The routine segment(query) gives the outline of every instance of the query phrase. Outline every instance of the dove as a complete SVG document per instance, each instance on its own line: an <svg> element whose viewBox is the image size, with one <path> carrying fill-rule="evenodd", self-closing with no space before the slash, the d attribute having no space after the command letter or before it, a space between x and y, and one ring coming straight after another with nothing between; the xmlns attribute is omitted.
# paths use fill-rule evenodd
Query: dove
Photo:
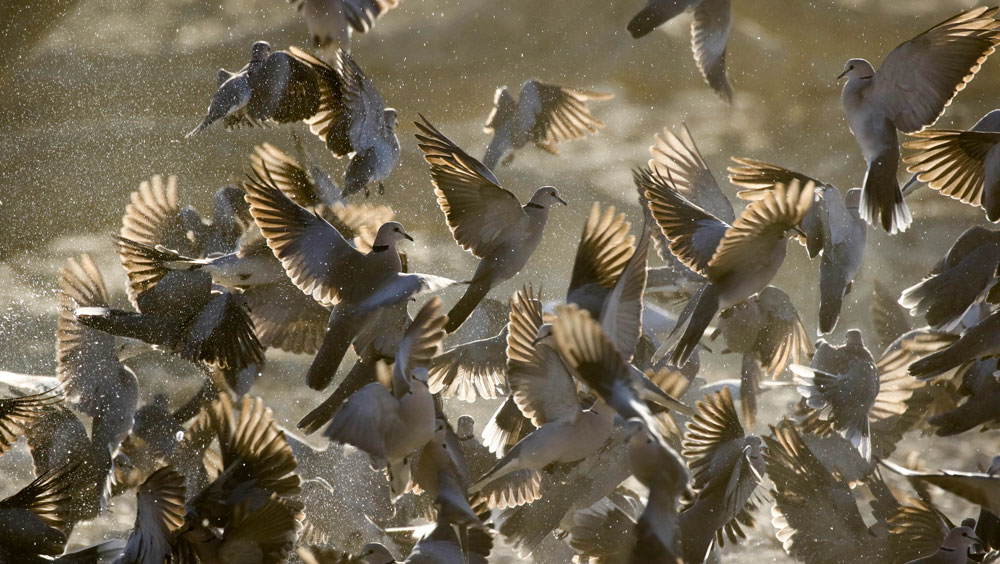
<svg viewBox="0 0 1000 564"><path fill-rule="evenodd" d="M473 402L476 398L495 399L504 392L506 385L505 369L508 328L505 326L497 335L460 344L435 357L431 364L429 384L432 393L441 393L445 398L454 397L462 401Z"/></svg>
<svg viewBox="0 0 1000 564"><path fill-rule="evenodd" d="M302 525L303 514L292 504L285 503L274 496L261 506L254 509L249 501L236 506L232 511L231 518L219 537L207 526L186 524L177 532L181 543L185 543L203 564L229 564L235 562L254 562L278 564L285 561L295 544Z"/></svg>
<svg viewBox="0 0 1000 564"><path fill-rule="evenodd" d="M753 527L754 521L752 515L756 507L753 495L765 472L760 437L746 434L734 407L732 396L728 389L724 388L698 402L698 412L687 424L682 451L692 475L692 486L697 492L693 501L681 510L679 517L679 533L686 562L702 562L713 545L721 545L725 536L733 543L745 535L741 526Z"/></svg>
<svg viewBox="0 0 1000 564"><path fill-rule="evenodd" d="M459 439L451 429L442 413L436 421L433 436L422 448L412 470L412 480L434 500L434 504L442 518L454 525L462 527L484 527L469 503L467 491L469 480L468 470Z"/></svg>
<svg viewBox="0 0 1000 564"><path fill-rule="evenodd" d="M797 377L798 390L810 408L818 410L826 410L833 425L861 454L866 460L870 460L872 451L869 415L879 391L879 372L873 357L865 345L860 331L853 329L847 332L844 346L837 347L820 340L810 367L791 365L791 370Z"/></svg>
<svg viewBox="0 0 1000 564"><path fill-rule="evenodd" d="M490 169L466 153L421 116L423 122L415 122L420 132L416 136L429 166L438 202L454 238L461 247L481 259L465 293L449 312L445 330L449 333L456 331L493 287L517 274L527 263L540 242L548 218L550 207L556 203L566 204L555 187L544 186L536 190L529 202L522 206L515 195L502 187Z"/></svg>
<svg viewBox="0 0 1000 564"><path fill-rule="evenodd" d="M634 476L649 489L647 503L637 522L635 546L631 561L635 563L646 562L677 562L681 552L681 540L678 529L677 507L680 496L687 492L688 472L680 456L672 449L656 439L653 432L649 431L641 419L630 419L626 425L629 465Z"/></svg>
<svg viewBox="0 0 1000 564"><path fill-rule="evenodd" d="M266 41L258 41L252 46L250 62L238 72L230 73L221 68L218 74L218 85L204 120L185 137L192 137L222 118L227 128L255 125L270 122L281 123L301 121L314 116L320 109L321 91L318 76L308 63L300 59L291 51L273 51Z"/></svg>
<svg viewBox="0 0 1000 564"><path fill-rule="evenodd" d="M401 0L291 0L304 19L309 33L315 46L319 48L332 47L350 52L352 33L365 33L371 30L375 22L387 12L397 7Z"/></svg>
<svg viewBox="0 0 1000 564"><path fill-rule="evenodd" d="M933 485L978 505L987 510L996 514L1000 512L1000 475L998 471L1000 467L1000 456L993 459L989 469L985 472L967 472L952 470L943 470L935 472L910 470L885 459L879 461L883 466L915 483L925 483Z"/></svg>
<svg viewBox="0 0 1000 564"><path fill-rule="evenodd" d="M397 124L397 111L387 107L378 89L349 54L342 49L337 52L336 66L332 66L324 61L301 50L292 48L291 52L310 66L320 81L322 94L317 111L305 120L313 133L322 139L335 157L350 156L341 197L345 197L364 191L366 197L370 196L369 183L376 183L380 194L384 193L384 183L398 162L401 148L395 132Z"/></svg>
<svg viewBox="0 0 1000 564"><path fill-rule="evenodd" d="M507 164L514 158L514 152L530 142L554 155L558 155L557 143L584 138L587 133L594 134L605 125L591 114L587 101L608 101L614 95L563 87L531 79L524 82L517 100L515 100L506 86L497 89L494 98L494 107L484 127L484 132L494 134L481 161L490 170L496 169L498 164Z"/></svg>
<svg viewBox="0 0 1000 564"><path fill-rule="evenodd" d="M409 357L409 350L399 353L391 374L381 374L377 381L366 385L350 396L333 418L323 435L334 441L352 445L368 453L375 469L387 469L394 495L402 495L409 478L409 457L413 451L421 448L434 437L435 425L434 401L427 387L426 359ZM415 318L401 344L401 348L417 351L425 349L435 352L443 336L440 300L436 297L427 302ZM380 364L382 372L388 371Z"/></svg>
<svg viewBox="0 0 1000 564"><path fill-rule="evenodd" d="M997 279L996 271L1000 260L1000 232L979 226L972 226L957 238L945 255L920 282L904 290L899 299L900 305L909 309L912 316L923 316L931 327L936 329L953 330L971 308L988 296Z"/></svg>
<svg viewBox="0 0 1000 564"><path fill-rule="evenodd" d="M366 325L374 321L379 310L405 301L413 297L445 288L455 282L444 278L425 274L401 273L402 266L396 246L399 241L413 239L398 222L387 222L380 226L371 250L364 254L351 245L333 225L297 204L282 192L269 177L253 174L244 185L253 216L269 246L284 268L287 275L299 289L323 305L332 306L324 340L307 373L307 382L312 389L322 390L329 384L350 344Z"/></svg>
<svg viewBox="0 0 1000 564"><path fill-rule="evenodd" d="M726 74L726 50L731 28L731 0L647 0L647 6L631 19L627 28L633 38L641 38L686 10L692 10L694 17L691 26L691 46L699 71L716 94L728 103L732 102L733 91Z"/></svg>
<svg viewBox="0 0 1000 564"><path fill-rule="evenodd" d="M990 222L1000 221L1000 186L999 167L1000 151L994 149L1000 144L1000 110L993 110L981 118L969 131L955 130L926 130L910 134L902 147L916 151L903 158L913 176L903 187L904 196L909 194L921 183L942 194L967 204L983 208Z"/></svg>
<svg viewBox="0 0 1000 564"><path fill-rule="evenodd" d="M1000 356L1000 311L996 311L985 318L976 325L965 331L958 340L944 348L912 363L908 369L909 373L916 378L928 380L933 378L965 363L982 358Z"/></svg>
<svg viewBox="0 0 1000 564"><path fill-rule="evenodd" d="M857 141L867 165L861 196L860 216L871 225L878 225L891 234L905 231L913 219L898 184L897 172L900 151L897 131L913 133L933 124L955 96L975 75L1000 40L1000 23L994 19L998 8L977 7L956 15L898 46L887 55L877 72L866 59L849 59L838 79L847 78L842 94L842 102L849 126Z"/></svg>
<svg viewBox="0 0 1000 564"><path fill-rule="evenodd" d="M908 561L907 564L965 564L968 560L968 553L973 544L982 542L971 528L967 526L961 526L953 529L948 533L937 552L928 556Z"/></svg>
<svg viewBox="0 0 1000 564"><path fill-rule="evenodd" d="M5 562L15 562L39 560L41 555L55 556L62 553L71 529L69 505L73 494L70 476L78 467L80 463L72 463L68 465L42 472L29 484L10 497L0 500L0 558Z"/></svg>
<svg viewBox="0 0 1000 564"><path fill-rule="evenodd" d="M357 557L359 561L365 564L433 564L487 564L489 555L493 548L492 539L487 532L477 529L469 530L468 554L464 554L457 536L451 524L446 520L439 518L433 530L419 541L405 561L397 561L389 550L383 545L376 543L365 545Z"/></svg>
<svg viewBox="0 0 1000 564"><path fill-rule="evenodd" d="M953 409L930 417L928 423L937 428L935 432L940 436L950 436L970 430L982 424L990 424L1000 418L1000 381L995 376L998 367L996 358L988 358L973 363L969 368L962 371L962 382L958 390L959 394L965 397L965 401Z"/></svg>
<svg viewBox="0 0 1000 564"><path fill-rule="evenodd" d="M150 475L139 488L137 495L137 513L135 523L122 554L114 564L142 564L167 561L172 555L174 535L184 523L184 479L171 467L165 466Z"/></svg>
<svg viewBox="0 0 1000 564"><path fill-rule="evenodd" d="M737 193L742 198L753 200L759 198L777 183L787 183L796 178L803 182L812 181L816 184L816 196L813 204L800 224L805 234L805 242L810 258L822 253L819 272L820 305L819 320L819 334L823 335L832 332L839 318L844 297L851 289L854 280L862 265L867 239L867 225L860 215L859 208L861 190L856 188L849 190L842 196L838 188L785 168L753 159L734 157L735 166L729 166L731 183L748 189Z"/></svg>
<svg viewBox="0 0 1000 564"><path fill-rule="evenodd" d="M743 355L739 389L742 412L748 428L753 428L756 414L756 397L760 384L762 367L765 374L775 379L782 373L789 362L798 364L802 358L812 353L812 345L790 297L783 291L769 285L745 301L722 311L713 339L720 335L725 341L727 350Z"/></svg>
<svg viewBox="0 0 1000 564"><path fill-rule="evenodd" d="M670 181L655 170L637 169L633 174L635 183L645 189L649 209L663 234L670 241L669 248L685 265L705 277L706 281L688 303L671 333L671 337L681 335L669 358L672 365L683 366L694 350L717 311L740 303L765 287L777 272L785 258L787 233L795 229L812 204L815 183L795 180L786 185L780 183L762 199L750 203L732 225L694 204L679 193Z"/></svg>

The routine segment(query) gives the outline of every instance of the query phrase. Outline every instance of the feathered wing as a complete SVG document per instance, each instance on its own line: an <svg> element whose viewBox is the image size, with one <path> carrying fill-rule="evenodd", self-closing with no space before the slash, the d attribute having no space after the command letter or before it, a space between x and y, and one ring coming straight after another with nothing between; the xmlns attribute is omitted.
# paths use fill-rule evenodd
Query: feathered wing
<svg viewBox="0 0 1000 564"><path fill-rule="evenodd" d="M472 402L478 397L486 399L495 399L506 389L506 363L507 331L506 327L496 336L459 345L436 356L432 361L429 371L428 387L432 393L441 393L444 398L455 397L461 401Z"/></svg>
<svg viewBox="0 0 1000 564"><path fill-rule="evenodd" d="M625 213L616 214L613 206L608 207L602 212L600 204L595 202L585 223L575 258L567 295L567 301L571 299L575 290L594 284L606 289L612 289L626 265L633 250L634 237L628 234L631 223L624 220Z"/></svg>
<svg viewBox="0 0 1000 564"><path fill-rule="evenodd" d="M619 350L627 360L631 360L642 332L643 294L645 293L647 273L646 269L650 240L650 231L652 227L644 220L639 242L611 291L605 300L600 316L602 330L617 346Z"/></svg>
<svg viewBox="0 0 1000 564"><path fill-rule="evenodd" d="M682 453L691 471L693 481L692 486L696 489L702 489L718 473L719 469L712 467L720 450L726 446L742 440L746 435L735 409L732 396L728 388L723 389L697 402L697 414L687 423L687 430L684 436Z"/></svg>
<svg viewBox="0 0 1000 564"><path fill-rule="evenodd" d="M481 258L490 254L505 238L505 234L518 230L529 221L516 196L502 188L491 171L461 149L423 118L423 122L415 122L421 133L416 135L425 160L429 165L439 205L444 213L453 236L460 246Z"/></svg>
<svg viewBox="0 0 1000 564"><path fill-rule="evenodd" d="M353 247L334 227L314 213L304 209L283 193L269 175L259 176L255 172L244 184L251 213L270 247L295 285L302 291L324 305L332 305L337 302L345 287L353 282L351 278L363 269L364 256Z"/></svg>
<svg viewBox="0 0 1000 564"><path fill-rule="evenodd" d="M134 526L119 562L123 564L159 564L168 559L172 551L174 536L184 523L185 509L185 490L183 477L170 467L166 466L151 474L139 488L137 495L137 514Z"/></svg>
<svg viewBox="0 0 1000 564"><path fill-rule="evenodd" d="M359 33L366 33L371 29L375 21L391 10L395 8L400 4L401 0L344 0L342 4L345 16L354 30Z"/></svg>
<svg viewBox="0 0 1000 564"><path fill-rule="evenodd" d="M936 553L952 526L945 516L926 500L914 499L908 503L898 506L888 520L890 534L889 538L894 554L902 561L907 562Z"/></svg>
<svg viewBox="0 0 1000 564"><path fill-rule="evenodd" d="M305 207L311 207L324 203L320 191L313 181L305 167L295 159L270 143L266 142L254 147L254 151L251 155L251 167L258 178L270 178L278 188L299 205Z"/></svg>
<svg viewBox="0 0 1000 564"><path fill-rule="evenodd" d="M10 398L0 398L0 456L8 451L18 438L27 429L50 408L62 402L64 398L62 391L56 388L36 394Z"/></svg>
<svg viewBox="0 0 1000 564"><path fill-rule="evenodd" d="M605 124L592 115L587 105L587 101L601 101L611 99L614 95L563 87L532 80L528 80L522 86L519 101L521 111L529 110L533 115L534 122L528 133L531 140L548 151L557 154L556 143L585 138L587 133L594 134ZM538 107L525 108L531 101L537 101Z"/></svg>
<svg viewBox="0 0 1000 564"><path fill-rule="evenodd" d="M769 236L781 236L796 225L807 212L813 201L815 185L811 182L802 184L798 181L793 181L787 185L777 185L772 193L764 199L752 202L726 232L707 266L707 270L713 278L723 276L727 273L738 272L744 268L754 268L773 243Z"/></svg>
<svg viewBox="0 0 1000 564"><path fill-rule="evenodd" d="M985 162L992 149L1000 143L1000 133L971 131L943 130L927 130L911 134L910 139L903 144L903 148L917 150L903 159L908 166L907 170L916 174L919 180L944 195L971 205L987 207L983 200L986 175ZM992 221L999 219L997 210L988 210Z"/></svg>
<svg viewBox="0 0 1000 564"><path fill-rule="evenodd" d="M435 296L426 302L418 312L403 335L396 352L394 371L401 376L409 377L417 369L429 369L432 359L440 349L441 343L445 335L443 328L447 318L441 314L441 299Z"/></svg>
<svg viewBox="0 0 1000 564"><path fill-rule="evenodd" d="M731 103L733 92L726 73L726 49L731 27L731 0L702 0L694 10L694 18L691 25L691 40L694 57L700 71L711 88L725 101Z"/></svg>
<svg viewBox="0 0 1000 564"><path fill-rule="evenodd" d="M1000 22L994 19L998 8L977 7L954 16L895 48L885 59L873 79L876 98L885 104L885 111L897 129L907 133L915 132L934 123L955 96L975 75L1000 40Z"/></svg>
<svg viewBox="0 0 1000 564"><path fill-rule="evenodd" d="M671 186L685 198L725 222L730 223L736 218L731 204L722 191L697 147L686 125L682 125L680 137L668 129L664 129L663 134L656 134L654 144L649 149L652 156L648 163L648 168L669 181Z"/></svg>
<svg viewBox="0 0 1000 564"><path fill-rule="evenodd" d="M668 240L671 253L687 267L701 275L707 275L709 265L717 248L730 226L725 222L684 198L659 172L647 169L635 169L633 173L634 182L644 191L648 202L648 208L664 237Z"/></svg>

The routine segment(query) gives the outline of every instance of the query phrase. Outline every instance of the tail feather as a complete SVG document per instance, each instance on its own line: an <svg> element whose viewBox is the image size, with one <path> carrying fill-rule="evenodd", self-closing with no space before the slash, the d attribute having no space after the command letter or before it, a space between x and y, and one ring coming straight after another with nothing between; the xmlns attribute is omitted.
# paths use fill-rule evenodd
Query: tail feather
<svg viewBox="0 0 1000 564"><path fill-rule="evenodd" d="M337 371L358 329L359 319L349 311L347 307L335 307L327 327L323 342L312 363L307 373L307 383L313 390L323 390L329 385Z"/></svg>
<svg viewBox="0 0 1000 564"><path fill-rule="evenodd" d="M855 447L866 461L871 461L871 455L870 424L866 416L860 425L852 425L845 429L843 436Z"/></svg>
<svg viewBox="0 0 1000 564"><path fill-rule="evenodd" d="M866 173L861 197L860 216L867 222L873 225L877 217L883 229L891 234L901 233L906 230L912 221L912 217L901 192L896 175L896 168L898 157L893 159L891 155L882 155L870 164Z"/></svg>
<svg viewBox="0 0 1000 564"><path fill-rule="evenodd" d="M707 328L714 317L719 307L719 298L717 289L714 285L710 284L704 287L692 312L682 335L671 354L671 363L678 367L682 367L697 347Z"/></svg>
<svg viewBox="0 0 1000 564"><path fill-rule="evenodd" d="M492 288L488 281L473 281L469 286L462 298L454 305L447 315L448 320L444 328L447 333L453 333L462 325Z"/></svg>
<svg viewBox="0 0 1000 564"><path fill-rule="evenodd" d="M314 433L333 418L340 407L351 395L366 385L375 381L375 366L358 361L344 379L326 400L307 414L298 422L297 427L305 433L310 434Z"/></svg>

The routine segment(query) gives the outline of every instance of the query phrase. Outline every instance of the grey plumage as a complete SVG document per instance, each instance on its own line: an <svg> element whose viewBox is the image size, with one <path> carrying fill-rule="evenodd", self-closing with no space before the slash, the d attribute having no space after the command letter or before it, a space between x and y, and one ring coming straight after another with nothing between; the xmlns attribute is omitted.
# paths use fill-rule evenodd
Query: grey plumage
<svg viewBox="0 0 1000 564"><path fill-rule="evenodd" d="M537 189L529 202L522 206L515 195L503 188L490 169L466 153L421 116L424 122L415 122L420 132L416 136L430 170L439 206L457 243L475 256L481 259L464 295L449 312L446 330L451 333L458 329L479 303L494 286L516 275L527 263L540 242L548 217L550 207L556 203L566 204L555 187L547 186Z"/></svg>
<svg viewBox="0 0 1000 564"><path fill-rule="evenodd" d="M611 99L614 95L563 87L530 79L523 83L518 99L514 100L506 86L497 89L494 99L494 107L484 127L484 132L494 134L481 162L492 171L500 163L507 164L513 159L514 152L530 142L553 154L559 154L555 143L584 138L587 133L595 134L604 124L592 115L587 105L587 101L603 101Z"/></svg>
<svg viewBox="0 0 1000 564"><path fill-rule="evenodd" d="M330 47L343 49L349 52L351 48L351 38L354 33L366 33L371 30L377 20L387 12L397 7L401 0L289 0L302 15L314 45L320 48Z"/></svg>
<svg viewBox="0 0 1000 564"><path fill-rule="evenodd" d="M896 177L900 153L897 130L911 133L933 124L953 98L973 77L1000 39L997 30L1000 23L995 20L996 8L977 7L952 17L897 47L887 55L878 71L865 59L850 59L838 78L848 78L841 96L849 124L868 165L862 189L860 215L870 224L879 224L886 231L893 234L904 231L912 221Z"/></svg>

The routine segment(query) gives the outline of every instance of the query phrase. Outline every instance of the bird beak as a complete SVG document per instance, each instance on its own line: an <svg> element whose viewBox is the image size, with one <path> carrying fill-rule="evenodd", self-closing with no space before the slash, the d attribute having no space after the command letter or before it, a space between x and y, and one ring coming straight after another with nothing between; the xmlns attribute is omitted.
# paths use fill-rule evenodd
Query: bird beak
<svg viewBox="0 0 1000 564"><path fill-rule="evenodd" d="M412 242L414 241L413 237L406 233L404 233L403 236L407 239Z"/></svg>
<svg viewBox="0 0 1000 564"><path fill-rule="evenodd" d="M975 542L980 544L981 545L985 546L985 545L984 541L983 541L975 535L971 535L970 538Z"/></svg>
<svg viewBox="0 0 1000 564"><path fill-rule="evenodd" d="M838 81L845 77L845 76L849 71L850 70L845 70L837 76L837 79Z"/></svg>
<svg viewBox="0 0 1000 564"><path fill-rule="evenodd" d="M560 197L558 196L554 196L555 199L559 202L565 206L568 206L567 202Z"/></svg>

